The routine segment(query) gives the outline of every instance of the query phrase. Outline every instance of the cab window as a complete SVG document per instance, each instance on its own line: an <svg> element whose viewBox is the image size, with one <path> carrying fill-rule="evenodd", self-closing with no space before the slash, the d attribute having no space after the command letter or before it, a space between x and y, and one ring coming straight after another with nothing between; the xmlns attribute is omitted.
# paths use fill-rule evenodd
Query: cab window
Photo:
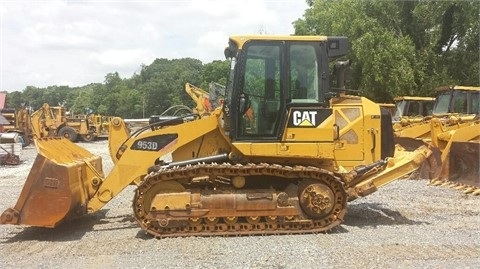
<svg viewBox="0 0 480 269"><path fill-rule="evenodd" d="M421 114L420 111L420 106L419 102L412 102L414 101L410 102L408 109L408 113L407 116L411 116L412 117L417 116Z"/></svg>
<svg viewBox="0 0 480 269"><path fill-rule="evenodd" d="M315 48L313 45L305 44L292 44L289 49L290 59L290 99L294 102L318 102L318 74L319 67L317 62L317 58Z"/></svg>
<svg viewBox="0 0 480 269"><path fill-rule="evenodd" d="M271 137L276 136L279 128L279 113L281 96L280 85L280 54L281 48L280 44L276 45L268 44L269 45L252 44L247 47L245 67L245 75L243 81L242 96L246 101L245 112L240 117L240 136Z"/></svg>
<svg viewBox="0 0 480 269"><path fill-rule="evenodd" d="M471 93L472 97L472 107L470 113L473 114L480 114L480 93L478 92L473 92Z"/></svg>
<svg viewBox="0 0 480 269"><path fill-rule="evenodd" d="M453 112L456 113L468 113L468 107L467 92L459 91L457 92L455 92L453 100Z"/></svg>
<svg viewBox="0 0 480 269"><path fill-rule="evenodd" d="M443 93L438 96L435 104L433 113L436 114L444 114L449 112L449 108L451 95L448 91L447 93Z"/></svg>

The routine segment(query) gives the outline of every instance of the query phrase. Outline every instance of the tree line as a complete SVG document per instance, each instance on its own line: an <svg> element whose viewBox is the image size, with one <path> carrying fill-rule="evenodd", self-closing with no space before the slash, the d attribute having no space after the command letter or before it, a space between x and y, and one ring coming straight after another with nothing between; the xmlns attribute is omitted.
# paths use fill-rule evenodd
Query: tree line
<svg viewBox="0 0 480 269"><path fill-rule="evenodd" d="M142 65L140 71L129 78L121 78L117 72L107 74L103 83L94 83L80 87L58 86L51 86L43 88L28 86L22 91L8 92L7 107L14 108L24 105L31 107L33 111L38 109L45 103L55 106L60 105L64 106L73 114L84 114L91 113L129 118L142 118L161 113L171 106L182 104L191 107L195 105L190 97L184 92L184 87L187 82L207 90L209 82L215 82L225 85L229 69L229 61L214 61L204 65L200 60L189 58L181 59L156 59L149 65Z"/></svg>
<svg viewBox="0 0 480 269"><path fill-rule="evenodd" d="M426 96L433 95L436 87L443 85L480 85L480 74L479 35L480 29L480 1L404 1L306 0L309 7L305 11L305 15L294 22L295 35L337 35L349 37L351 48L348 57L352 62L348 87L377 102L391 102L395 96L409 95ZM184 85L188 82L207 90L209 82L216 82L225 85L229 70L229 63L225 61L214 61L205 65L198 59L185 58L181 59L157 59L149 65L142 65L140 71L129 78L121 78L117 72L107 74L103 83L94 83L80 87L58 86L51 86L44 88L29 86L22 91L8 93L7 103L8 107L17 107L25 103L37 110L44 102L54 105L62 104L73 113L83 114L87 112L131 118L140 118L161 113L170 106L181 104L189 106L195 105L184 91Z"/></svg>

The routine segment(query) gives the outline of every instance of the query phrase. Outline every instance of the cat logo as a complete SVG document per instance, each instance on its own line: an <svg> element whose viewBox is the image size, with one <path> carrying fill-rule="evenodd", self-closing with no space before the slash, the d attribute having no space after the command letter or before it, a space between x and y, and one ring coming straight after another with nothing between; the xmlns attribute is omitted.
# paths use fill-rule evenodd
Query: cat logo
<svg viewBox="0 0 480 269"><path fill-rule="evenodd" d="M291 110L290 117L288 123L288 127L298 127L309 128L316 127L319 125L327 118L332 114L332 110L323 108L305 108L301 109L297 108Z"/></svg>
<svg viewBox="0 0 480 269"><path fill-rule="evenodd" d="M315 122L315 117L317 113L317 111L293 111L292 115L293 119L293 125L296 126L315 126L316 120Z"/></svg>

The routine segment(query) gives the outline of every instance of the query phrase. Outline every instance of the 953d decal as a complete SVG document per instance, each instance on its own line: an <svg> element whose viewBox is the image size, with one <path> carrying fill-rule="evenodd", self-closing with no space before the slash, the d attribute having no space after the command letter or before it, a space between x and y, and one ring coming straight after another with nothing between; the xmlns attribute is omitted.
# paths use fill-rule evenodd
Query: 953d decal
<svg viewBox="0 0 480 269"><path fill-rule="evenodd" d="M178 138L178 134L174 133L176 134L166 134L149 137L137 140L132 144L131 148L132 150L151 151L158 151L177 139Z"/></svg>

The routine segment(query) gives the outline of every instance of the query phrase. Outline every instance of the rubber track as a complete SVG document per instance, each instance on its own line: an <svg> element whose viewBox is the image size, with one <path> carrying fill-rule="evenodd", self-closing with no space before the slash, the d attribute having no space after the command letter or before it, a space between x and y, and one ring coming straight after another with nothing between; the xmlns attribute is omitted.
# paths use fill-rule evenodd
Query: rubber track
<svg viewBox="0 0 480 269"><path fill-rule="evenodd" d="M346 205L347 197L341 180L329 171L320 168L299 166L292 167L273 164L258 164L234 165L226 163L224 164L198 164L184 167L162 168L157 172L147 175L136 191L133 202L134 215L142 229L156 238L199 236L231 236L254 235L285 234L297 234L327 232L341 223L346 212ZM148 192L157 182L187 179L205 175L222 177L263 175L291 179L303 179L319 180L329 185L335 193L336 200L334 208L329 216L319 220L305 219L305 214L293 216L289 219L278 218L282 221L269 222L262 216L260 223L250 223L244 218L239 218L237 223L233 224L220 223L207 225L203 220L201 224L179 227L162 227L153 219L148 219L147 213L141 209L144 194Z"/></svg>

